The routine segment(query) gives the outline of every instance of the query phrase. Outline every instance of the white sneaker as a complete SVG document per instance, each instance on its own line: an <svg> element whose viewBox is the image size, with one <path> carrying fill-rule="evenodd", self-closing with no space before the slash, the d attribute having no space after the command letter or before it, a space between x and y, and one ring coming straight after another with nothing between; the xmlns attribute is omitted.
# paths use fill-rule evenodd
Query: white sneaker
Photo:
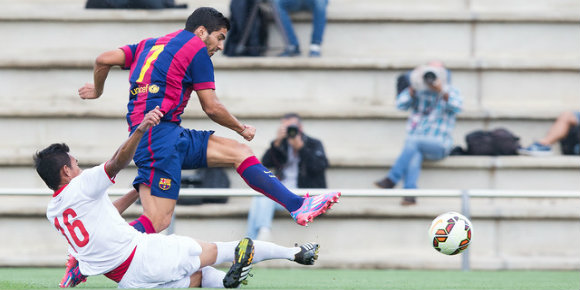
<svg viewBox="0 0 580 290"><path fill-rule="evenodd" d="M538 142L535 142L529 146L525 148L520 148L517 152L521 155L536 156L549 156L554 154L550 146L544 145Z"/></svg>

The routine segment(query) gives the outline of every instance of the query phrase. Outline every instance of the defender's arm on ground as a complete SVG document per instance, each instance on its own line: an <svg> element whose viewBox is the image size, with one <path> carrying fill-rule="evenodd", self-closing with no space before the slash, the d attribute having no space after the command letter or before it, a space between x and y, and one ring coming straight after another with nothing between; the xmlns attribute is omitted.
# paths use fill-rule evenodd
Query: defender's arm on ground
<svg viewBox="0 0 580 290"><path fill-rule="evenodd" d="M252 126L243 124L234 116L226 108L219 100L213 89L197 90L196 92L203 110L211 120L236 132L249 141L253 139L256 129Z"/></svg>
<svg viewBox="0 0 580 290"><path fill-rule="evenodd" d="M79 96L83 99L94 99L98 98L102 95L105 81L112 66L123 66L125 63L125 56L124 52L120 49L116 49L109 51L105 52L98 56L95 62L94 71L94 84L87 83L82 87L78 90Z"/></svg>

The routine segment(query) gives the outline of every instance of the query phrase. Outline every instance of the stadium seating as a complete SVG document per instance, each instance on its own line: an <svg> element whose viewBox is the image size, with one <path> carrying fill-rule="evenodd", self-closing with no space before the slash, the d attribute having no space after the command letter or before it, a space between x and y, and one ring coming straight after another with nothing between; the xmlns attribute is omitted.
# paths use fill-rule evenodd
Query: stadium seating
<svg viewBox="0 0 580 290"><path fill-rule="evenodd" d="M259 128L257 138L249 144L261 156L275 132L279 116L289 110L302 113L307 132L323 141L332 166L327 176L331 188L367 188L386 173L403 145L406 113L394 110L395 81L398 74L431 59L442 59L453 72L453 81L465 98L465 112L460 115L454 137L457 145L465 146L464 136L472 130L506 127L520 137L524 146L545 133L557 115L564 110L580 109L580 41L579 37L580 2L572 0L483 0L405 1L383 0L330 0L322 58L238 58L214 57L218 95L237 117ZM100 52L151 36L160 35L183 27L183 21L195 6L211 5L227 13L230 0L187 0L191 9L155 11L85 11L81 0L0 0L0 33L4 42L0 56L0 118L5 138L0 143L0 182L4 188L42 188L43 184L31 167L33 152L53 142L68 142L82 166L94 165L108 159L127 134L124 118L127 95L127 73L119 70L111 71L103 97L94 101L83 101L76 97L76 89L92 79L92 62ZM417 244L411 248L416 252L407 263L403 257L406 233L397 233L398 223L409 224L422 232L422 224L459 200L455 199L427 199L414 208L400 208L396 200L354 200L355 206L338 206L333 217L314 224L301 238L321 239L337 250L342 236L364 224L360 230L379 234L382 240L398 238L392 249L374 258L355 252L347 252L353 265L364 267L443 267ZM579 157L470 157L449 157L441 162L426 163L419 184L421 188L454 188L578 190ZM474 255L485 257L474 265L479 268L530 268L536 256L546 260L546 268L580 269L579 252L564 258L565 244L548 251L502 244L514 234L506 230L519 224L532 225L547 217L546 227L555 228L567 238L578 240L578 232L566 237L565 226L577 227L577 204L559 200L534 199L501 203L493 199L482 199L480 211L476 215L495 236L498 248L507 247L504 258L483 248L474 249ZM45 198L0 198L0 231L18 232L19 227L30 227L38 237L56 237L45 223L31 223L43 217ZM227 219L213 219L215 207L203 207L199 216L203 223L187 218L194 214L192 209L180 208L178 230L197 235L195 230L208 231L208 238L228 239L209 227L232 223L243 230L247 199L224 205ZM9 246L0 250L0 265L59 265L61 244L46 243L40 247L13 252ZM185 115L184 125L188 127L214 129L219 135L238 138L235 134L208 121L193 98ZM310 33L310 15L298 14L294 18L301 43L307 45ZM285 216L275 221L284 229L277 238L281 243L300 233ZM116 187L127 188L136 170L132 167L118 177ZM272 25L270 32L271 56L281 45L280 36ZM232 170L228 170L233 187L246 187ZM564 209L556 216L548 210L539 210L546 204ZM508 204L517 208L515 216L506 215ZM15 246L25 239L27 233L22 233L13 240ZM496 211L504 224L493 228ZM35 260L21 260L24 255L15 253L34 254ZM341 257L334 257L325 266L338 262ZM369 242L352 239L347 243ZM400 255L388 261L395 251ZM338 231L335 222L345 229ZM420 260L424 252L429 258ZM241 230L231 234L243 235Z"/></svg>

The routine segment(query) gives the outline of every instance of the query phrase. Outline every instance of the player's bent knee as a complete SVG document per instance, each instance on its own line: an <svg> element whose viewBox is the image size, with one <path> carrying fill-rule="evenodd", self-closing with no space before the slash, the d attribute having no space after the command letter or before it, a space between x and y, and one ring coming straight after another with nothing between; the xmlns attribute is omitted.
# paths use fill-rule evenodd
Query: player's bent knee
<svg viewBox="0 0 580 290"><path fill-rule="evenodd" d="M248 157L253 156L254 154L251 148L246 144L238 143L239 144L237 150L239 158L244 159Z"/></svg>
<svg viewBox="0 0 580 290"><path fill-rule="evenodd" d="M202 267L213 265L216 261L218 252L217 245L214 243L203 242L198 240L197 242L198 242L202 249L202 254L201 252L200 259L201 267L204 268Z"/></svg>

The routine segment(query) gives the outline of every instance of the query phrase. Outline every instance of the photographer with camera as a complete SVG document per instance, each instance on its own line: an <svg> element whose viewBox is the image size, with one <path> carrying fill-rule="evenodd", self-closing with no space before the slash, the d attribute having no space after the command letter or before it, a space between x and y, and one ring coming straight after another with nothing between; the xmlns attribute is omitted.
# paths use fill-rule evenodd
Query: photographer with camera
<svg viewBox="0 0 580 290"><path fill-rule="evenodd" d="M283 116L277 132L276 139L272 141L269 148L262 157L262 164L269 169L274 169L274 174L288 189L299 188L326 188L325 171L329 164L321 141L306 135L303 131L300 115L293 113L288 113ZM253 197L252 205L248 217L247 237L264 239L269 241L270 237L272 220L276 209L284 209L265 196Z"/></svg>
<svg viewBox="0 0 580 290"><path fill-rule="evenodd" d="M396 102L397 109L412 111L407 121L407 137L404 147L387 176L374 184L381 188L394 188L398 181L404 178L404 189L417 189L417 181L420 174L423 159L432 160L440 160L449 155L453 145L452 132L455 125L456 115L461 111L462 99L458 90L451 85L449 72L441 62L432 61L426 65L419 66L407 74L409 86L405 88L398 94ZM402 205L412 205L416 203L415 197L408 196L403 198ZM405 78L400 76L399 81Z"/></svg>

